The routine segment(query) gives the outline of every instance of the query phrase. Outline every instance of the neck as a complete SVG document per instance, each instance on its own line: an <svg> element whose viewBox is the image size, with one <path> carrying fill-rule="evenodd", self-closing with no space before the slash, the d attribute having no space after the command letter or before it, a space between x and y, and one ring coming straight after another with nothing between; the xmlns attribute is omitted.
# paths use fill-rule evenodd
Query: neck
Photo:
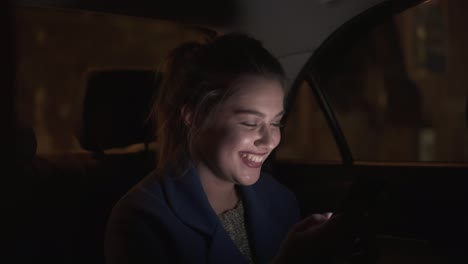
<svg viewBox="0 0 468 264"><path fill-rule="evenodd" d="M239 200L239 198L235 188L235 184L225 179L216 176L208 167L203 164L199 163L196 167L200 177L201 183L206 194L209 202L211 206L217 215L221 214L228 210L235 208Z"/></svg>

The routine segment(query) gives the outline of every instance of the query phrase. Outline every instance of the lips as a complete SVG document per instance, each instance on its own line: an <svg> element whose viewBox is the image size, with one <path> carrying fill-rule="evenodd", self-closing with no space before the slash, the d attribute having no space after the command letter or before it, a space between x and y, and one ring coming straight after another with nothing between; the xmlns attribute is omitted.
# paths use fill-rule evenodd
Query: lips
<svg viewBox="0 0 468 264"><path fill-rule="evenodd" d="M245 165L252 168L257 168L261 167L263 163L266 158L268 153L264 153L260 154L247 152L240 152L240 156Z"/></svg>

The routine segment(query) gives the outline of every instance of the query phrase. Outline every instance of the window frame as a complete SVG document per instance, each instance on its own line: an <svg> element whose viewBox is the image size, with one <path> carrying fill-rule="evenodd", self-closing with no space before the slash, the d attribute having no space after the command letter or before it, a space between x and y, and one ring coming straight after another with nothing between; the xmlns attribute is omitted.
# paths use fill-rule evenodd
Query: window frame
<svg viewBox="0 0 468 264"><path fill-rule="evenodd" d="M377 161L357 161L354 157L347 140L328 98L323 88L320 84L322 73L328 66L330 56L340 50L344 50L348 43L354 42L360 37L397 14L424 2L424 0L416 0L402 1L388 0L368 9L359 15L346 22L329 36L313 53L300 71L292 85L286 101L286 113L284 117L286 124L289 113L300 86L303 81L307 82L316 98L318 104L324 115L328 125L331 131L342 160L342 165L374 165L378 164L395 165L402 165L407 166L411 164L420 165L424 163L418 161L406 162L391 161L387 162ZM460 166L465 167L465 163L447 162L434 162L426 164L429 166Z"/></svg>

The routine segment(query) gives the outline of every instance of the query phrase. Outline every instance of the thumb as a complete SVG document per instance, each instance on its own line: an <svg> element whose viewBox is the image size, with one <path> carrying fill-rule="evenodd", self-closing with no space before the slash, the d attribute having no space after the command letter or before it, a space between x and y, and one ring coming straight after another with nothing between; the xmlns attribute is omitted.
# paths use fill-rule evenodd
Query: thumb
<svg viewBox="0 0 468 264"><path fill-rule="evenodd" d="M309 216L295 225L293 229L297 232L300 232L305 230L313 226L316 226L321 224L329 220L332 214L333 213L327 213L317 214L313 214Z"/></svg>

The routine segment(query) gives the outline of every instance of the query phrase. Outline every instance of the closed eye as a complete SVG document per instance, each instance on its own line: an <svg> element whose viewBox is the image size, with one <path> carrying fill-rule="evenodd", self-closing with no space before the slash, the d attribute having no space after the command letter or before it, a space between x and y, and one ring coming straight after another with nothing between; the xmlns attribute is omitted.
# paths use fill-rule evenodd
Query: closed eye
<svg viewBox="0 0 468 264"><path fill-rule="evenodd" d="M271 125L276 127L283 128L284 126L284 124L279 122L277 123L271 123Z"/></svg>
<svg viewBox="0 0 468 264"><path fill-rule="evenodd" d="M241 122L240 124L247 127L257 127L257 123L249 122Z"/></svg>

